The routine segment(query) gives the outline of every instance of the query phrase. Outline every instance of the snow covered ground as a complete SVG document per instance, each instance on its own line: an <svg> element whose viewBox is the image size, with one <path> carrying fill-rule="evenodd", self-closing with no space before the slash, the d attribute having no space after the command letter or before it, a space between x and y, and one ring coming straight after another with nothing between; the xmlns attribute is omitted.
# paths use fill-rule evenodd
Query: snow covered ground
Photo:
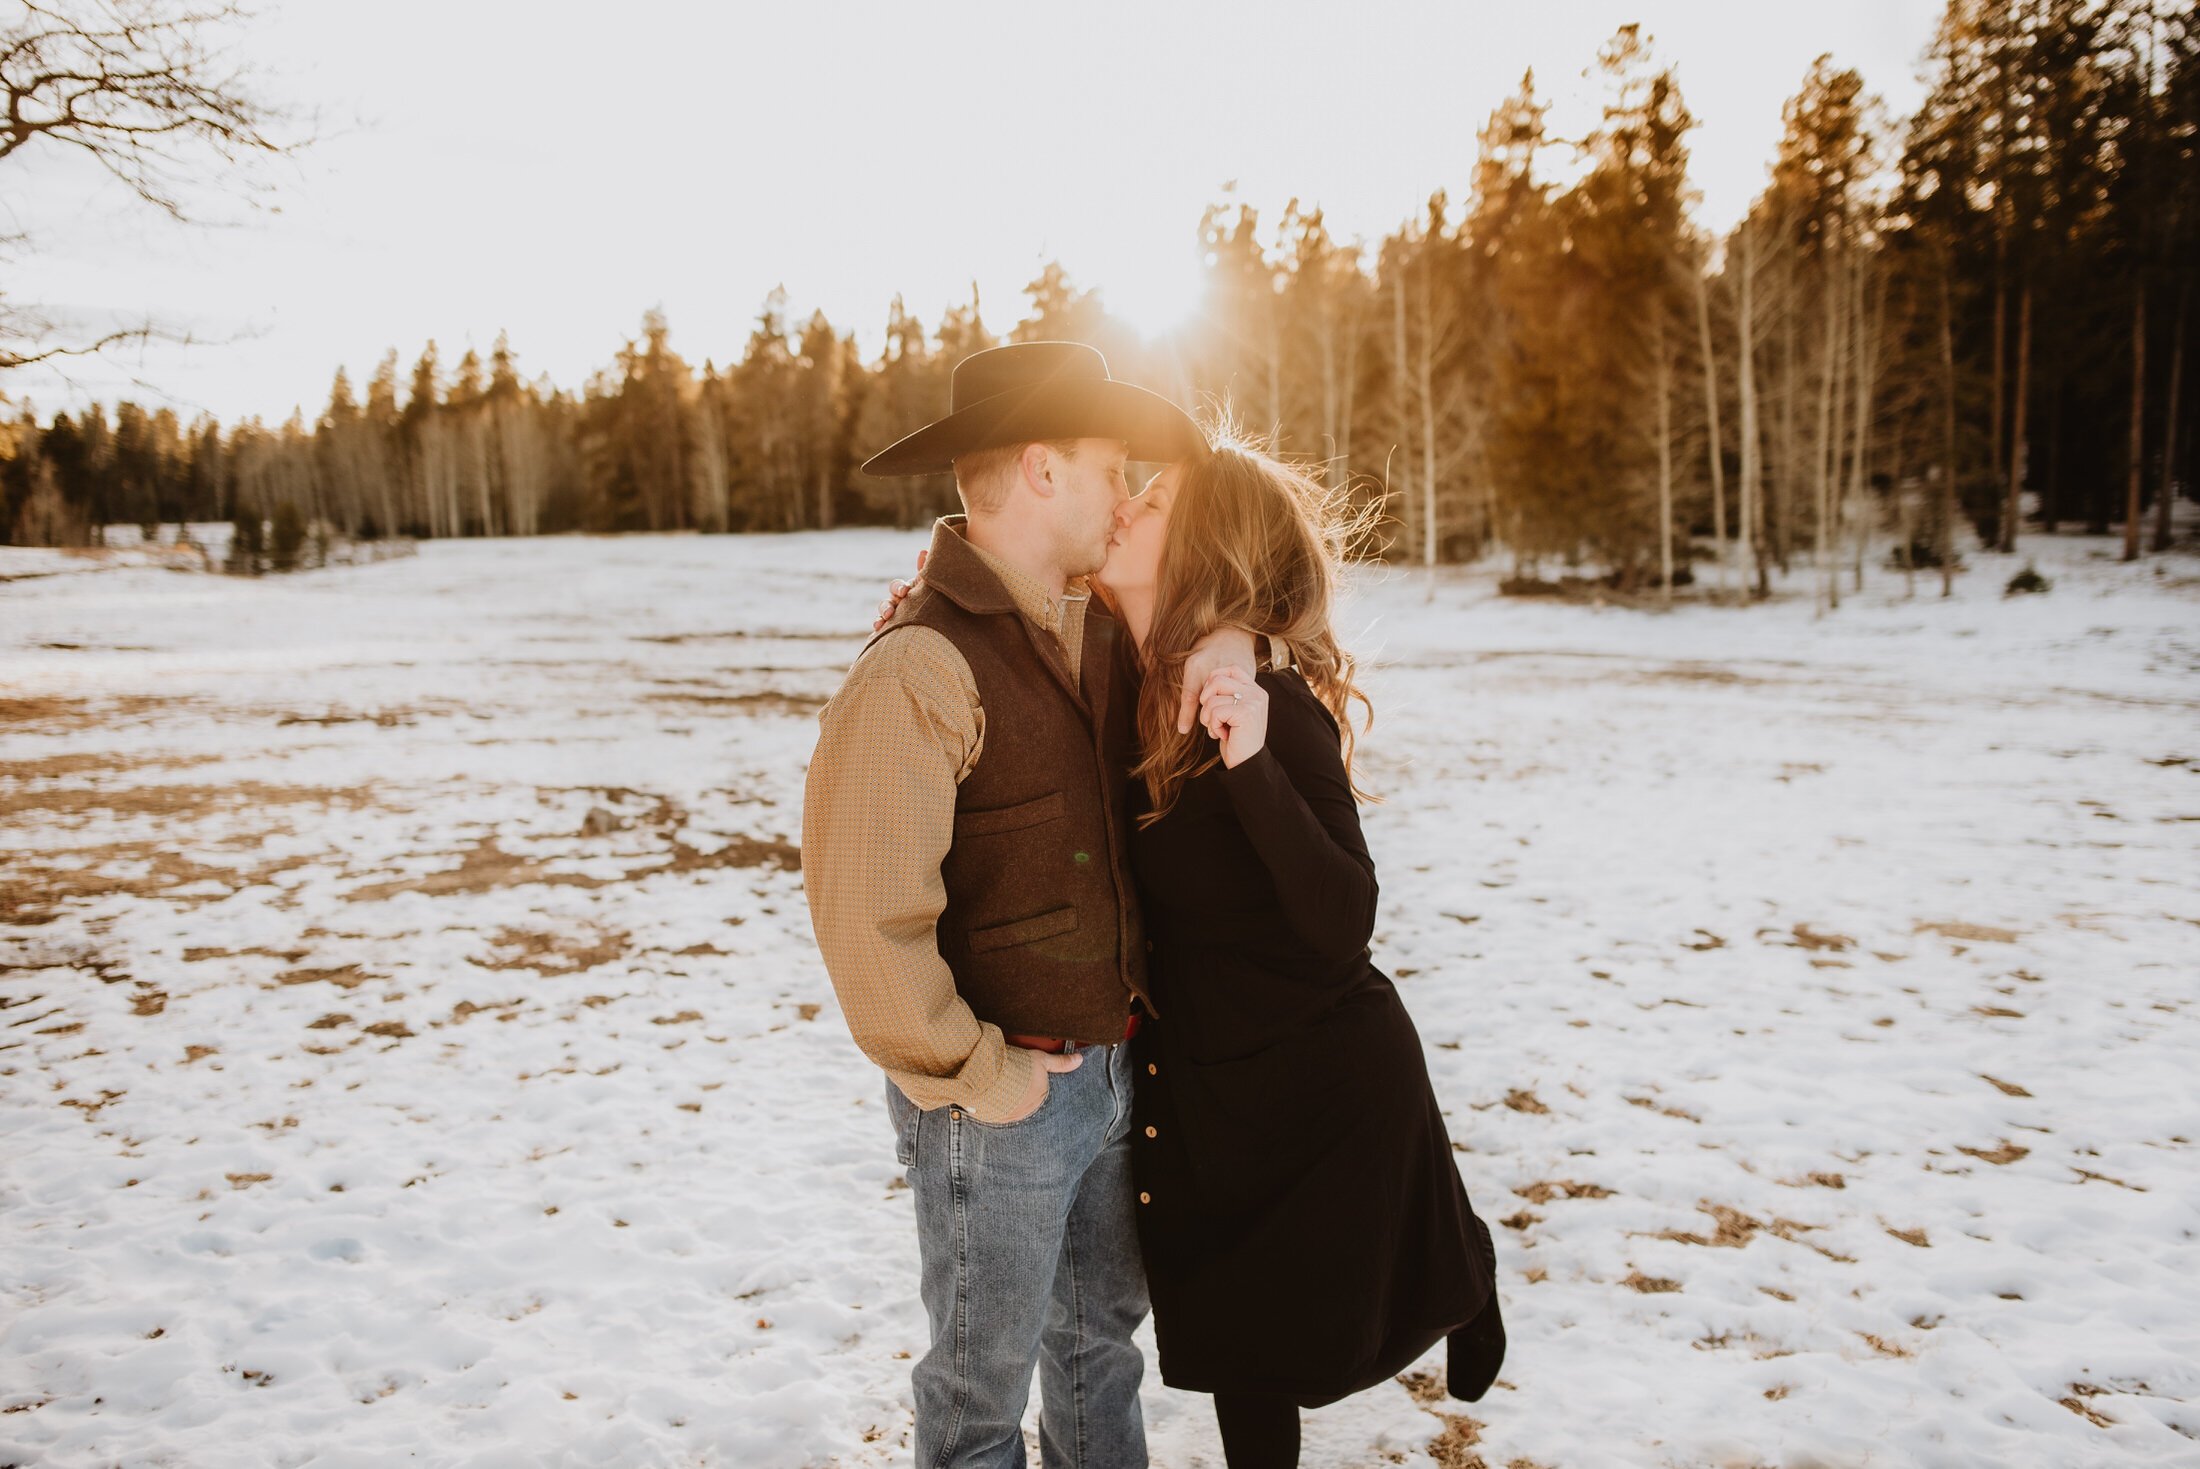
<svg viewBox="0 0 2200 1469"><path fill-rule="evenodd" d="M884 578L905 571L921 536L866 531L776 538L623 538L429 544L417 559L250 582L130 567L0 584L0 1465L888 1466L909 1463L908 1357L923 1346L912 1228L874 1073L850 1044L810 941L794 844L814 712L853 653ZM1308 1417L1307 1466L2200 1464L2200 561L2117 563L2106 540L2032 542L2052 594L2002 601L2011 562L1976 553L1951 602L1888 572L1823 620L1807 602L1656 613L1496 598L1491 571L1362 575L1349 613L1379 712L1364 748L1385 910L1375 946L1419 1022L1470 1192L1497 1229L1512 1354L1499 1389L1469 1412L1401 1382ZM1149 1383L1154 1464L1220 1467L1207 1401Z"/></svg>

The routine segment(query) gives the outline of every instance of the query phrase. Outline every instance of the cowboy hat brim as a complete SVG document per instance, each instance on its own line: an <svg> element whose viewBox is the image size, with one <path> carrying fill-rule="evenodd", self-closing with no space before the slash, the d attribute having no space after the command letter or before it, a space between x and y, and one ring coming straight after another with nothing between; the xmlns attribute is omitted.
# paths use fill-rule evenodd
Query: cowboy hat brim
<svg viewBox="0 0 2200 1469"><path fill-rule="evenodd" d="M956 457L986 448L1025 442L1093 437L1123 440L1132 461L1171 462L1206 452L1208 442L1188 413L1164 397L1133 385L1110 379L1066 379L1009 390L984 399L907 435L862 463L864 474L884 478L950 472Z"/></svg>

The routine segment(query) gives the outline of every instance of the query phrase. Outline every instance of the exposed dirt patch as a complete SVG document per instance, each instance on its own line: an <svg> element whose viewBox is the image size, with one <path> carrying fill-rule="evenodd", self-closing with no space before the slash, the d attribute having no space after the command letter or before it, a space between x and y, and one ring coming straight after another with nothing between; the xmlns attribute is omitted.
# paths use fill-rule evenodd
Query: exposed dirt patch
<svg viewBox="0 0 2200 1469"><path fill-rule="evenodd" d="M808 641L858 643L868 636L867 631L792 631L767 628L752 630L702 631L687 633L641 636L636 641L654 644L673 645L701 642L730 641Z"/></svg>
<svg viewBox="0 0 2200 1469"><path fill-rule="evenodd" d="M704 708L745 715L811 715L823 708L827 700L824 696L770 690L739 694L678 691L654 693L643 696L647 702L671 704L692 708Z"/></svg>
<svg viewBox="0 0 2200 1469"><path fill-rule="evenodd" d="M15 731L72 731L95 727L113 727L119 723L152 715L167 715L195 705L198 701L186 698L165 698L139 695L102 699L67 698L51 696L0 699L0 727Z"/></svg>
<svg viewBox="0 0 2200 1469"><path fill-rule="evenodd" d="M251 807L302 805L357 808L375 801L364 787L338 788L271 785L254 780L222 785L169 784L102 790L75 787L0 793L0 819L34 813L42 819L81 817L97 811L168 821L195 820L211 814Z"/></svg>
<svg viewBox="0 0 2200 1469"><path fill-rule="evenodd" d="M173 838L166 842L144 841L107 844L68 852L62 859L21 862L11 868L5 888L0 890L0 924L36 925L52 921L70 902L119 895L156 898L188 907L221 900L248 886L266 882L276 874L311 863L315 858L298 855L233 869L196 862L175 853ZM175 891L205 884L208 888L188 893Z"/></svg>
<svg viewBox="0 0 2200 1469"><path fill-rule="evenodd" d="M348 902L372 902L411 892L434 896L477 894L520 885L563 886L594 889L663 875L767 867L790 872L800 870L799 846L776 838L757 838L742 834L729 838L721 847L707 851L674 836L669 857L637 866L617 878L551 870L551 861L505 852L494 836L483 837L462 854L458 866L418 876L367 884L343 894Z"/></svg>
<svg viewBox="0 0 2200 1469"><path fill-rule="evenodd" d="M1956 1151L1998 1166L2004 1166L2016 1162L2029 1155L2030 1149L2004 1139L1993 1149L1981 1149L1959 1145Z"/></svg>
<svg viewBox="0 0 2200 1469"><path fill-rule="evenodd" d="M1656 1111L1665 1116L1696 1123L1701 1121L1700 1117L1675 1106L1661 1106L1653 1097L1630 1097L1623 1098L1629 1104L1636 1107Z"/></svg>
<svg viewBox="0 0 2200 1469"><path fill-rule="evenodd" d="M1546 1104L1542 1103L1532 1090L1514 1089L1504 1099L1504 1104L1508 1109L1531 1115L1548 1115L1549 1109Z"/></svg>
<svg viewBox="0 0 2200 1469"><path fill-rule="evenodd" d="M277 976L277 983L284 986L326 982L345 990L356 988L369 980L385 978L389 976L363 971L357 963L338 967L313 967L288 970Z"/></svg>
<svg viewBox="0 0 2200 1469"><path fill-rule="evenodd" d="M786 872L796 872L802 868L799 845L776 838L758 838L736 834L716 850L707 852L675 838L671 860L637 870L631 877L642 878L667 873L682 873L723 869L773 867Z"/></svg>
<svg viewBox="0 0 2200 1469"><path fill-rule="evenodd" d="M372 713L356 713L336 711L318 715L286 713L276 719L277 727L297 725L330 726L357 723L370 724L380 728L406 727L415 723L416 717L414 711L394 710L383 710Z"/></svg>
<svg viewBox="0 0 2200 1469"><path fill-rule="evenodd" d="M160 755L128 756L112 753L80 753L25 760L0 762L0 781L21 782L68 779L88 775L103 775L127 771L179 769L211 763L224 757L209 754L189 755L164 754Z"/></svg>
<svg viewBox="0 0 2200 1469"><path fill-rule="evenodd" d="M2014 1097L2030 1098L2033 1094L2020 1085L1981 1073L1980 1077L2006 1095Z"/></svg>
<svg viewBox="0 0 2200 1469"><path fill-rule="evenodd" d="M548 862L505 852L494 836L487 836L460 855L459 866L414 877L368 884L343 894L347 902L381 901L405 893L420 893L430 896L477 894L514 886L533 885L602 888L622 879L596 877L580 873L551 872Z"/></svg>
<svg viewBox="0 0 2200 1469"><path fill-rule="evenodd" d="M1902 1229L1887 1225L1882 1225L1889 1235L1917 1248L1930 1248L1930 1240L1927 1232L1924 1228L1910 1229Z"/></svg>
<svg viewBox="0 0 2200 1469"><path fill-rule="evenodd" d="M97 1100L79 1099L65 1099L61 1105L79 1110L86 1121L96 1118L100 1111L126 1095L125 1091L102 1089Z"/></svg>
<svg viewBox="0 0 2200 1469"><path fill-rule="evenodd" d="M2021 935L2012 930L1958 921L1922 922L1914 926L1913 933L1934 933L1950 939L1968 942L1989 942L2007 944L2014 944Z"/></svg>
<svg viewBox="0 0 2200 1469"><path fill-rule="evenodd" d="M215 947L196 947L183 950L184 961L193 963L248 956L273 958L293 964L307 956L310 950L302 948L280 950L261 947L234 949Z"/></svg>
<svg viewBox="0 0 2200 1469"><path fill-rule="evenodd" d="M489 937L495 956L472 961L479 967L491 970L527 969L544 976L567 975L590 970L624 957L630 950L630 935L624 931L588 933L563 933L506 928Z"/></svg>

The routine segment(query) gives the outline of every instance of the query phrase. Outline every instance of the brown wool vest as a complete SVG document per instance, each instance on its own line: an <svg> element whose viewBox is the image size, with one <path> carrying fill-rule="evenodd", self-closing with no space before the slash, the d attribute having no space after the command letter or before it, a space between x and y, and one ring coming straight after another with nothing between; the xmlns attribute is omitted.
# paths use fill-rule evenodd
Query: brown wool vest
<svg viewBox="0 0 2200 1469"><path fill-rule="evenodd" d="M1129 653L1121 626L1094 605L1085 616L1080 687L1074 687L1054 639L1022 616L1009 593L948 520L937 525L920 584L878 639L921 625L945 635L971 667L985 718L980 759L958 788L952 846L941 864L947 903L937 923L937 944L961 995L978 1017L1013 1033L1105 1043L1122 1040L1131 996L1146 994L1144 939L1127 864L1122 810L1135 743L1135 711L1116 661Z"/></svg>

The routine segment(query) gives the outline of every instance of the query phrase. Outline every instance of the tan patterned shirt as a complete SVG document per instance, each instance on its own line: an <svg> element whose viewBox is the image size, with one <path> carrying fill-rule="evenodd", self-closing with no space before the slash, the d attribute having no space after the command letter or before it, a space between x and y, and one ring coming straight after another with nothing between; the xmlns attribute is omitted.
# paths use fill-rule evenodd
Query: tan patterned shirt
<svg viewBox="0 0 2200 1469"><path fill-rule="evenodd" d="M940 868L952 839L957 788L978 762L986 722L968 662L946 637L930 627L911 627L866 648L820 716L820 735L807 775L803 829L803 877L817 942L852 1035L865 1054L920 1108L960 1104L984 1122L1016 1114L1033 1079L1031 1054L1008 1046L999 1027L976 1019L937 950L935 925L947 902ZM1087 593L1076 586L1057 599L1037 580L973 545L1026 617L1059 640L1073 681L1079 678Z"/></svg>

